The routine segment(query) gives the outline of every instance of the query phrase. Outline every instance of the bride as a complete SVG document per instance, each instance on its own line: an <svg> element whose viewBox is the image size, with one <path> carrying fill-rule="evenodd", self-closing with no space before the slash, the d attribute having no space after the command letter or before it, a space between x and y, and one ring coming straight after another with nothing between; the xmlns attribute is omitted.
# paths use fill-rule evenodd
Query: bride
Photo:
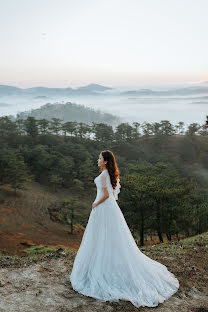
<svg viewBox="0 0 208 312"><path fill-rule="evenodd" d="M70 277L71 284L74 290L84 295L104 301L118 302L119 299L129 301L138 308L141 306L154 307L163 302L174 294L179 289L179 282L173 274L169 271L165 265L151 259L140 251L129 229L121 210L116 201L120 190L120 185L119 172L113 152L107 150L101 152L99 156L98 163L101 173L94 180L97 187L97 195L95 200L92 205L92 209L88 221L80 246L75 258L72 271Z"/></svg>

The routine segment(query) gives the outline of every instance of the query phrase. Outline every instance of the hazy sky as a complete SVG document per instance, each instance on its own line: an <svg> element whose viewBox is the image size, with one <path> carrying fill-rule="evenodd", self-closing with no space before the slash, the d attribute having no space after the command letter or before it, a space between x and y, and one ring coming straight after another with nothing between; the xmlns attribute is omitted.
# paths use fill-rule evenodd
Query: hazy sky
<svg viewBox="0 0 208 312"><path fill-rule="evenodd" d="M104 84L109 86L124 85L155 84L191 82L208 80L208 42L207 38L208 30L208 0L0 0L0 84L7 84L22 87L42 86L55 87L74 87L94 83Z"/></svg>

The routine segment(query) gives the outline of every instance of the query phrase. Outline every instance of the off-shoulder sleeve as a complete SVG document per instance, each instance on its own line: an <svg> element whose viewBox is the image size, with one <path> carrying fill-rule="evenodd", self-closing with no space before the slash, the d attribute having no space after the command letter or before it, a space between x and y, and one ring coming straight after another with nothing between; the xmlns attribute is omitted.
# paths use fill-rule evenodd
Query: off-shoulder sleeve
<svg viewBox="0 0 208 312"><path fill-rule="evenodd" d="M113 189L113 193L116 200L118 200L118 195L120 192L121 185L120 184L120 179L118 178L116 187L117 188Z"/></svg>

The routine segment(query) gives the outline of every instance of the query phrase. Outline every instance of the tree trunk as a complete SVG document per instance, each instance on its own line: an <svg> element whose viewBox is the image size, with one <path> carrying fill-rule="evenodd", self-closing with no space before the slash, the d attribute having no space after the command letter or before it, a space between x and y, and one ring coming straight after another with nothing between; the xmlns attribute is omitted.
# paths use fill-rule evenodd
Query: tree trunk
<svg viewBox="0 0 208 312"><path fill-rule="evenodd" d="M163 239L162 234L159 230L157 230L158 236L161 243L163 243Z"/></svg>
<svg viewBox="0 0 208 312"><path fill-rule="evenodd" d="M156 214L157 220L157 231L160 242L163 243L163 240L161 230L161 223L160 208L159 203L160 202L156 201L157 205L157 210Z"/></svg>
<svg viewBox="0 0 208 312"><path fill-rule="evenodd" d="M73 228L74 214L74 208L72 208L71 213L71 234L73 234Z"/></svg>
<svg viewBox="0 0 208 312"><path fill-rule="evenodd" d="M196 234L201 234L202 233L202 229L200 216L199 215L198 224L198 233Z"/></svg>
<svg viewBox="0 0 208 312"><path fill-rule="evenodd" d="M190 232L188 227L186 230L186 236L189 237L190 236Z"/></svg>
<svg viewBox="0 0 208 312"><path fill-rule="evenodd" d="M166 233L166 234L168 241L171 241L171 234L170 233Z"/></svg>
<svg viewBox="0 0 208 312"><path fill-rule="evenodd" d="M55 182L53 185L53 191L56 192L57 192L57 184Z"/></svg>
<svg viewBox="0 0 208 312"><path fill-rule="evenodd" d="M144 246L144 217L143 208L141 208L140 213L141 222L140 229L140 245L143 246Z"/></svg>

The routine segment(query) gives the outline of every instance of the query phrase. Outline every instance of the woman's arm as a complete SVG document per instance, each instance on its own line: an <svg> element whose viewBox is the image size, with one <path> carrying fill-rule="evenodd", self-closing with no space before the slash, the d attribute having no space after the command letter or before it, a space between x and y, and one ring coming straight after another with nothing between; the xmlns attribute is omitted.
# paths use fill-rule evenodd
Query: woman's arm
<svg viewBox="0 0 208 312"><path fill-rule="evenodd" d="M107 183L106 179L107 175L106 172L103 172L103 174L101 174L101 182L102 190L104 195L102 197L99 201L95 202L92 204L92 208L93 208L105 201L108 197L109 199L109 193L107 187Z"/></svg>
<svg viewBox="0 0 208 312"><path fill-rule="evenodd" d="M109 194L107 188L105 187L101 188L103 189L104 196L98 201L93 203L92 205L92 209L93 208L105 201L108 197L109 199Z"/></svg>

